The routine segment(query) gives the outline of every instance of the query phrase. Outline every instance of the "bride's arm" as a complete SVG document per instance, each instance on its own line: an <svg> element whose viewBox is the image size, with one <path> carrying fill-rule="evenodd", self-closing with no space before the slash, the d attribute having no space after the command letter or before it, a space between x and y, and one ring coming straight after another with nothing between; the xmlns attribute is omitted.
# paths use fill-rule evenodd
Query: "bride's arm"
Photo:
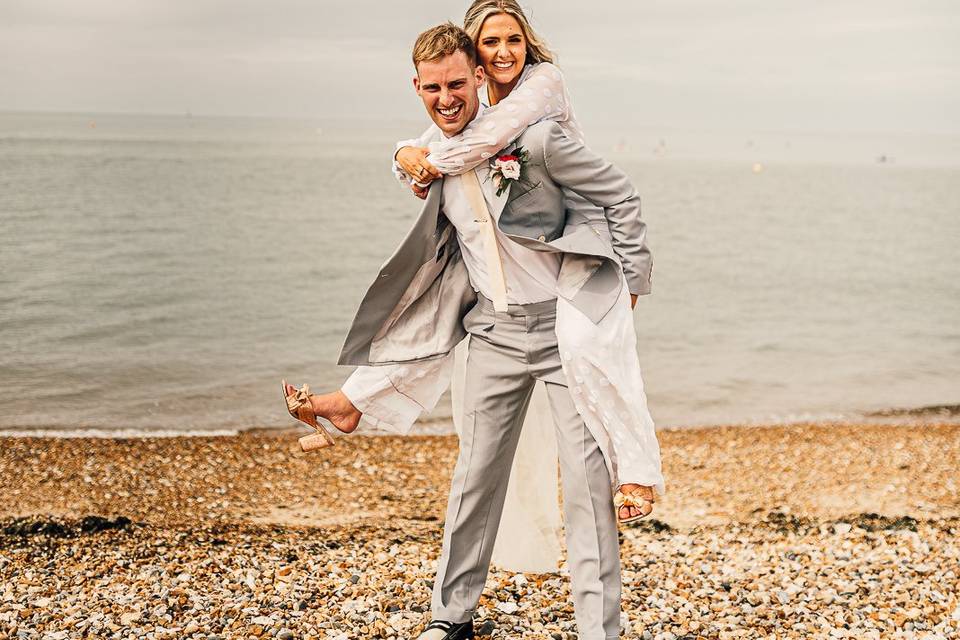
<svg viewBox="0 0 960 640"><path fill-rule="evenodd" d="M516 86L510 94L496 105L485 109L481 115L467 126L462 133L434 144L430 147L429 162L444 174L457 175L475 167L492 156L515 139L530 125L542 120L548 119L563 123L570 118L569 99L562 74L556 66L550 63L539 63L530 71L529 76Z"/></svg>

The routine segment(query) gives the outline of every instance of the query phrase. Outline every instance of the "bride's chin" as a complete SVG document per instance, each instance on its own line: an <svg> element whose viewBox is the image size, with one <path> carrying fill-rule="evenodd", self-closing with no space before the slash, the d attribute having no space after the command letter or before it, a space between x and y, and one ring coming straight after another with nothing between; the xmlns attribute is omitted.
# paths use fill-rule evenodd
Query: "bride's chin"
<svg viewBox="0 0 960 640"><path fill-rule="evenodd" d="M499 85L509 85L515 81L519 74L505 74L499 73L497 74L488 74L488 77L494 82Z"/></svg>

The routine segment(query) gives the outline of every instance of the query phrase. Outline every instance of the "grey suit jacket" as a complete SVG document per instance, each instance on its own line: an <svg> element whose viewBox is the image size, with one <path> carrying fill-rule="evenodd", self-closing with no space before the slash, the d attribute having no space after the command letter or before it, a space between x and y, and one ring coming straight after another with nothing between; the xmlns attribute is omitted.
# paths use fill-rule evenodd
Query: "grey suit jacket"
<svg viewBox="0 0 960 640"><path fill-rule="evenodd" d="M600 322L619 297L622 271L631 294L649 294L652 262L646 243L646 227L640 216L640 197L624 173L581 144L568 138L556 123L547 121L531 125L510 148L521 146L531 154L524 182L513 183L499 213L498 226L511 240L534 250L563 253L557 292L595 322ZM459 248L454 227L440 209L441 183L431 188L423 209L406 237L383 266L365 294L341 350L339 364L369 365L416 361L445 355L466 336L461 320L476 301ZM595 206L596 215L589 214L590 207L579 207L568 216L563 187Z"/></svg>

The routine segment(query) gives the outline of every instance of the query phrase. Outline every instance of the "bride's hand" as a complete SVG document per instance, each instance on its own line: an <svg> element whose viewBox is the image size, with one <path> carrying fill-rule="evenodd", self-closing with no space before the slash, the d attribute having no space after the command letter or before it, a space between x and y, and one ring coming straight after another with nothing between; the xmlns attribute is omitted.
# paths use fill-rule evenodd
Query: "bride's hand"
<svg viewBox="0 0 960 640"><path fill-rule="evenodd" d="M417 182L422 184L426 184L442 176L438 169L428 162L426 158L429 153L429 149L422 147L402 147L396 154L395 158L401 169Z"/></svg>

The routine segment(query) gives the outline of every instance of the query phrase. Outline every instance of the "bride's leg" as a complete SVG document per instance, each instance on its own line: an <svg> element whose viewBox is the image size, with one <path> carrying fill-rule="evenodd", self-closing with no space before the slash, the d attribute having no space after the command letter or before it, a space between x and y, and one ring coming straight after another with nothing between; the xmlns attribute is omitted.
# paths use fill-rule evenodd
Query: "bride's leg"
<svg viewBox="0 0 960 640"><path fill-rule="evenodd" d="M362 419L371 426L400 433L408 433L421 413L432 410L449 384L453 357L452 351L444 357L415 362L375 366L359 366L348 378L339 390L324 394L310 394L309 399L311 408L316 415L328 419L340 432L349 433L355 431ZM285 389L287 396L296 389L288 384Z"/></svg>
<svg viewBox="0 0 960 640"><path fill-rule="evenodd" d="M564 369L575 405L601 447L616 488L625 494L633 493L638 503L651 498L654 490L660 493L664 491L659 448L652 419L648 412L636 348L636 337L628 293L624 287L620 299L599 324L595 324L563 298L558 303L557 335ZM643 503L643 508L626 505L620 508L618 515L622 520L649 512L650 506Z"/></svg>

